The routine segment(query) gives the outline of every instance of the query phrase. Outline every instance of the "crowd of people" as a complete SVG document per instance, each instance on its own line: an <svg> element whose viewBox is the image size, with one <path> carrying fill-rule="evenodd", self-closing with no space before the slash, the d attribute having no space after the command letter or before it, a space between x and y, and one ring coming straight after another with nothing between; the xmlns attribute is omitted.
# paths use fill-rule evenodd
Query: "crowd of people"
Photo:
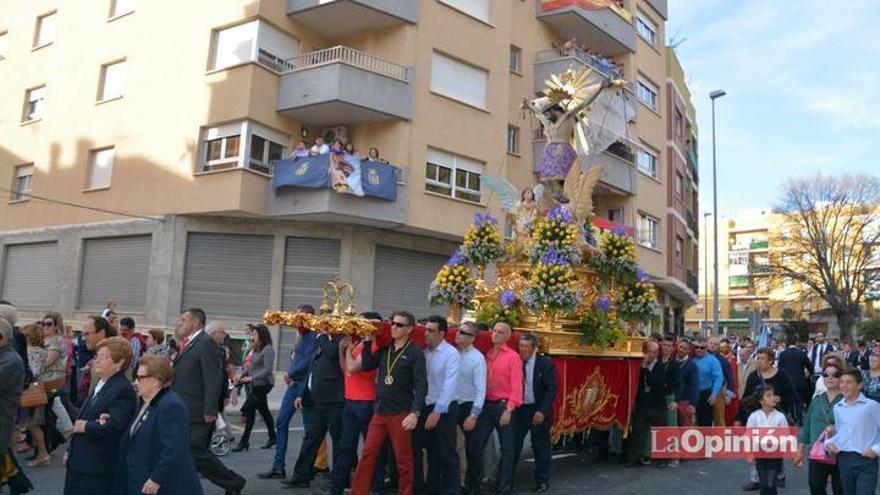
<svg viewBox="0 0 880 495"><path fill-rule="evenodd" d="M381 163L388 163L388 161L380 157L378 148L374 147L370 147L368 153L365 155L350 142L346 143L339 139L334 140L330 145L326 144L323 137L317 137L311 147L306 140L300 140L290 154L289 158L301 158L305 157L329 154L334 155L351 155L366 161L373 161Z"/></svg>

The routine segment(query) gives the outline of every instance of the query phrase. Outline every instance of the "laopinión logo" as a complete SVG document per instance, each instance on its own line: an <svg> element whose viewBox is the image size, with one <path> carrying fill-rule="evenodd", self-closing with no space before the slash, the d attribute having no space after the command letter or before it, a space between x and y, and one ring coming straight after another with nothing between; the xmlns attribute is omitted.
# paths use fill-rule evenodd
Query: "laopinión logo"
<svg viewBox="0 0 880 495"><path fill-rule="evenodd" d="M798 453L797 427L653 427L651 431L651 457L658 459L695 459L704 458L727 459L769 458L785 458L794 459Z"/></svg>

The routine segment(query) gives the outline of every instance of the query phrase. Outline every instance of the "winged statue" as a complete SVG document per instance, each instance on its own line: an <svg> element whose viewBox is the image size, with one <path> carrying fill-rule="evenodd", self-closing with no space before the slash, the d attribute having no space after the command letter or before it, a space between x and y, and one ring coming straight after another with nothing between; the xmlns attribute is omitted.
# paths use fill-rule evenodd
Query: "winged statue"
<svg viewBox="0 0 880 495"><path fill-rule="evenodd" d="M489 175L483 175L480 182L499 196L502 208L505 214L513 228L515 248L517 254L522 252L527 244L532 223L539 213L538 205L544 193L544 186L539 184L519 190L511 183L505 179Z"/></svg>

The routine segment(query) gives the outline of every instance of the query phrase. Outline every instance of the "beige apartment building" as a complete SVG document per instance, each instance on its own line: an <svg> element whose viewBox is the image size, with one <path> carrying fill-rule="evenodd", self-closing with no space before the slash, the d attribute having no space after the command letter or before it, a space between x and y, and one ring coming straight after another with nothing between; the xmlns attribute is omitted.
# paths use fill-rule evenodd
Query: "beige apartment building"
<svg viewBox="0 0 880 495"><path fill-rule="evenodd" d="M533 183L542 147L534 138L538 125L520 110L521 101L541 90L548 75L569 67L596 66L598 58L583 50L565 50L565 41L573 38L587 49L615 61L631 84L627 92L636 111L634 130L595 161L606 169L596 196L596 215L635 228L640 264L659 281L664 307L688 305L678 290L669 290L668 231L667 105L664 27L667 11L666 0L627 0L602 7L585 0L246 0L214 3L110 0L71 5L53 0L3 3L0 12L0 190L0 293L18 304L26 320L52 307L75 323L113 299L143 327L173 327L181 307L202 306L211 318L226 320L236 335L242 324L259 319L265 309L320 303L322 282L337 276L354 284L357 310L408 308L421 317L435 311L427 303L428 282L455 247L475 211L499 212L498 200L480 185L481 174L501 176L521 188ZM344 139L365 152L373 146L398 169L394 201L340 194L328 189L272 188L274 161L287 156L301 138L311 143L317 136Z"/></svg>

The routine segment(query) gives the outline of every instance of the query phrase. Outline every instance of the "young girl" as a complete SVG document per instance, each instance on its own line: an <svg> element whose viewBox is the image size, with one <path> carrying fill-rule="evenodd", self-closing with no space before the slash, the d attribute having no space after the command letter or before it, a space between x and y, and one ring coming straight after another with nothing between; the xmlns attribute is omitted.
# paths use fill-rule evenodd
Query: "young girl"
<svg viewBox="0 0 880 495"><path fill-rule="evenodd" d="M772 386L768 385L758 389L755 394L746 399L749 410L757 408L749 415L746 426L750 428L759 427L789 427L785 415L776 409L780 399ZM778 475L782 467L782 458L757 458L751 457L748 462L755 463L759 475L760 495L777 495L776 487Z"/></svg>

